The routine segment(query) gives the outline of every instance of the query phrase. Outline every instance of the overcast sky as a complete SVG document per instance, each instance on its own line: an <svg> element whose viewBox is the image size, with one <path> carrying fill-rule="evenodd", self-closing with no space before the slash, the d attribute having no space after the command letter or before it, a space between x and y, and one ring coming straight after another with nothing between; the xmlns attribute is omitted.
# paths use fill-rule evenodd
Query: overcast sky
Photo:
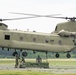
<svg viewBox="0 0 76 75"><path fill-rule="evenodd" d="M9 12L14 12L23 13L34 14L45 15L60 14L62 14L57 16L74 16L72 17L76 16L76 0L0 0L0 18L14 18L25 17L29 17L25 15L10 14ZM39 18L29 19L25 20L27 19L20 20L8 21L3 22L6 23L8 25L9 29L12 29L25 30L29 29L31 31L36 30L38 32L50 32L54 31L55 27L57 24L58 23L66 21L67 20L57 19L50 18L46 18L42 17L44 18Z"/></svg>

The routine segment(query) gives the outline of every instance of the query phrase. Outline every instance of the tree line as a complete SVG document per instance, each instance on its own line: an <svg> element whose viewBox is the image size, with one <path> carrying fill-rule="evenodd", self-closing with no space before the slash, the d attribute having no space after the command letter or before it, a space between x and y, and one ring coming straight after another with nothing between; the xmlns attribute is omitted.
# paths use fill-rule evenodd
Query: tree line
<svg viewBox="0 0 76 75"><path fill-rule="evenodd" d="M27 54L28 54L26 58L37 58L38 54L41 58L45 59L46 57L46 52L37 52L37 50L34 54L34 52L30 50L26 50ZM0 58L14 58L14 56L12 56L12 54L15 50L14 49L10 49L8 52L7 49L2 50L1 48L0 50ZM55 55L57 53L48 52L47 54L47 58L56 58ZM71 52L70 51L71 57L72 58L76 58L76 50L75 50ZM60 58L66 58L66 54L68 53L58 53L60 54ZM19 50L16 51L19 53Z"/></svg>

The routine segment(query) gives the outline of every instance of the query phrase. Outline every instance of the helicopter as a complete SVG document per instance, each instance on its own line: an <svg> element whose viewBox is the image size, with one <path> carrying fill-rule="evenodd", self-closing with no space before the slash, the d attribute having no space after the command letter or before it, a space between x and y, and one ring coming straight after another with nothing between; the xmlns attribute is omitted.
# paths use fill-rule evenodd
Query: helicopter
<svg viewBox="0 0 76 75"><path fill-rule="evenodd" d="M5 24L1 22L0 25L0 48L1 46L3 51L4 48L8 48L8 50L11 49L15 49L15 52L13 54L14 57L17 53L18 54L16 50L17 49L21 50L19 51L27 50L32 50L35 54L35 51L45 52L47 54L48 52L52 52L56 53L55 57L58 58L59 58L60 55L58 54L61 52L67 53L66 57L69 58L71 57L70 52L76 49L76 28L75 30L76 26L76 20L75 22L76 17L52 17L56 14L52 15L43 15L29 14L17 13L11 12L14 14L28 15L32 15L33 17L16 18L10 19L0 19L0 21L14 20L23 19L35 18L40 17L56 18L67 19L71 20L70 21L62 23L57 24L56 29L55 27L55 32L54 30L51 34L49 33L45 33L37 32L33 31L33 32L28 31L12 30L8 29L8 26ZM25 51L23 53L22 51L22 56L27 56L27 52Z"/></svg>

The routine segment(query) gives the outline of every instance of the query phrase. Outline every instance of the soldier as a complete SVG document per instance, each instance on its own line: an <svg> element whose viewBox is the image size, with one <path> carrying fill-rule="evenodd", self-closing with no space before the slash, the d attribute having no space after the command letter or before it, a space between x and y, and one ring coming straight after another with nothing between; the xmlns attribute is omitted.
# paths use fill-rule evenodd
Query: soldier
<svg viewBox="0 0 76 75"><path fill-rule="evenodd" d="M36 60L37 63L41 63L42 61L41 56L40 58L39 54Z"/></svg>
<svg viewBox="0 0 76 75"><path fill-rule="evenodd" d="M16 56L16 61L15 59L16 65L15 63L15 68L17 68L19 63L18 62L18 58L19 60L18 54L14 55Z"/></svg>

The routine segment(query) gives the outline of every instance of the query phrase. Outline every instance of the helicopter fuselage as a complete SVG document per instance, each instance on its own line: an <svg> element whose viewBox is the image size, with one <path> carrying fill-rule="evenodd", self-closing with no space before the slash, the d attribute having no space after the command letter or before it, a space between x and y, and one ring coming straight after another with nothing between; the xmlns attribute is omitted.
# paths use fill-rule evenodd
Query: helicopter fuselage
<svg viewBox="0 0 76 75"><path fill-rule="evenodd" d="M57 34L45 33L34 32L26 31L15 30L11 30L7 29L8 30L0 30L0 47L14 49L19 49L34 50L43 51L58 52L68 52L75 48L76 46L74 44L74 37L62 37Z"/></svg>

